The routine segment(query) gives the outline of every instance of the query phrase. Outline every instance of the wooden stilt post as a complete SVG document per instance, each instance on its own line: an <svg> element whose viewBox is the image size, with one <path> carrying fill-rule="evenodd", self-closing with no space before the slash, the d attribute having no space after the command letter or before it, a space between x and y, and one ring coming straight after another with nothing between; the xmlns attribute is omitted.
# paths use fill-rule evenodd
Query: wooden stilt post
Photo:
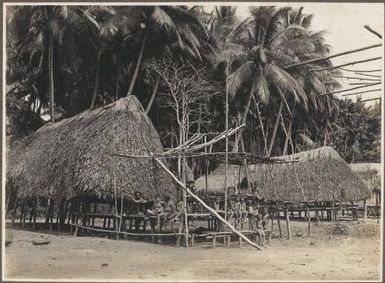
<svg viewBox="0 0 385 283"><path fill-rule="evenodd" d="M13 210L13 215L12 217L11 228L14 224L14 220L15 222L17 208L18 200L17 194L16 193L15 198Z"/></svg>
<svg viewBox="0 0 385 283"><path fill-rule="evenodd" d="M27 199L24 199L24 205L25 203L24 208L24 215L23 220L22 227L25 227L25 224L28 211L29 210L28 203Z"/></svg>
<svg viewBox="0 0 385 283"><path fill-rule="evenodd" d="M10 191L9 190L8 196L6 202L5 213L5 217L7 217L8 213L8 209L11 196L12 192Z"/></svg>
<svg viewBox="0 0 385 283"><path fill-rule="evenodd" d="M23 220L24 213L25 207L25 201L24 196L21 201L21 206L20 213L21 211L20 216L20 225L22 224Z"/></svg>
<svg viewBox="0 0 385 283"><path fill-rule="evenodd" d="M366 222L367 218L367 203L366 198L363 202L363 209L364 207L363 212L363 221Z"/></svg>
<svg viewBox="0 0 385 283"><path fill-rule="evenodd" d="M311 230L311 220L309 207L307 202L306 204L307 219L308 225L308 237L310 236Z"/></svg>
<svg viewBox="0 0 385 283"><path fill-rule="evenodd" d="M332 205L331 220L332 222L336 220L335 217L335 203L333 198Z"/></svg>
<svg viewBox="0 0 385 283"><path fill-rule="evenodd" d="M35 230L36 226L36 222L37 206L37 198L35 195L34 200L33 215L33 230Z"/></svg>
<svg viewBox="0 0 385 283"><path fill-rule="evenodd" d="M276 205L276 214L278 227L279 231L280 239L282 239L282 232L280 220L280 212L279 207L280 206Z"/></svg>
<svg viewBox="0 0 385 283"><path fill-rule="evenodd" d="M49 217L50 217L49 226L49 230L52 231L53 222L54 210L54 205L55 201L53 200L51 200L50 212Z"/></svg>
<svg viewBox="0 0 385 283"><path fill-rule="evenodd" d="M185 188L186 192L187 193L196 200L202 205L219 220L230 228L230 230L247 242L249 244L254 247L255 247L260 250L263 250L263 248L255 243L251 241L247 237L237 230L228 222L220 215L197 196L182 183L164 164L158 159L160 158L154 158L168 174L183 188Z"/></svg>
<svg viewBox="0 0 385 283"><path fill-rule="evenodd" d="M287 229L288 236L288 240L291 240L292 237L291 236L290 218L288 211L288 209L286 206L285 210L285 214Z"/></svg>

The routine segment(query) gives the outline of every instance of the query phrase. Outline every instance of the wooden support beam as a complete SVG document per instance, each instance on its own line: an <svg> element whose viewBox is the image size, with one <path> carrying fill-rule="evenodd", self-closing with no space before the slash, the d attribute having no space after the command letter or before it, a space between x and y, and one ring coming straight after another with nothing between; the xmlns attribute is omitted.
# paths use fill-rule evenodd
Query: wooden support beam
<svg viewBox="0 0 385 283"><path fill-rule="evenodd" d="M161 166L176 182L178 184L183 188L184 187L189 195L191 196L197 201L201 204L210 212L215 216L224 224L230 228L233 232L244 240L249 244L254 247L260 250L263 250L263 248L255 243L249 240L247 237L237 230L228 222L219 215L215 210L210 207L202 200L197 196L182 183L158 158L154 158Z"/></svg>
<svg viewBox="0 0 385 283"><path fill-rule="evenodd" d="M356 49L339 53L325 57L321 58L313 59L302 62L297 63L289 65L284 67L284 69L287 69L300 66L307 64L314 63L330 59L341 56L358 52L374 48L382 46L382 44L374 44L376 45L371 45L369 46Z"/></svg>
<svg viewBox="0 0 385 283"><path fill-rule="evenodd" d="M383 57L373 57L375 58L371 58L363 60L356 61L339 65L330 67L327 67L315 69L310 70L310 72L314 72L330 70L347 66L363 63L379 60L383 59L381 58Z"/></svg>

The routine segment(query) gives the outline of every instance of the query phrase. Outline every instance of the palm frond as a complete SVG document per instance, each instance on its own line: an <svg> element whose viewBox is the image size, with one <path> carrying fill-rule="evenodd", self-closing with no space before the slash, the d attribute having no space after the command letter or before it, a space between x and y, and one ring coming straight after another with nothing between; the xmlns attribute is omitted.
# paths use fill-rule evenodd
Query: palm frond
<svg viewBox="0 0 385 283"><path fill-rule="evenodd" d="M250 82L253 76L255 68L254 66L254 62L253 61L249 61L245 63L229 76L229 93L232 99L234 98L236 94L242 87L245 83Z"/></svg>

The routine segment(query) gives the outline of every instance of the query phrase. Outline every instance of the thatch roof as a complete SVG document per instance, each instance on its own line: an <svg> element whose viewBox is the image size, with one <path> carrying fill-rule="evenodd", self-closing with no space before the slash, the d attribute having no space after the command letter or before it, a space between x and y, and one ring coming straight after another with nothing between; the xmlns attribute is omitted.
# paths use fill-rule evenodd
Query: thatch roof
<svg viewBox="0 0 385 283"><path fill-rule="evenodd" d="M364 182L369 188L376 191L380 191L381 183L381 163L352 163L350 164L349 164L351 168Z"/></svg>
<svg viewBox="0 0 385 283"><path fill-rule="evenodd" d="M330 201L334 200L349 201L353 201L365 199L370 196L370 192L368 188L358 176L351 170L349 166L339 155L335 150L330 147L323 147L291 155L278 157L282 160L288 161L288 163L280 163L253 165L248 166L249 181L257 190L259 196L266 199L293 202L318 200L319 201ZM208 176L209 190L215 193L224 192L224 166L221 166ZM246 173L244 167L234 166L229 166L229 180L234 180L233 183L229 182L234 187L244 187ZM196 181L196 186L198 190L204 190L204 175Z"/></svg>
<svg viewBox="0 0 385 283"><path fill-rule="evenodd" d="M119 100L102 108L96 109L53 124L48 124L12 146L7 161L7 171L9 184L18 190L19 195L23 196L40 195L58 199L64 197L69 198L77 196L90 195L103 198L112 198L116 189L118 197L122 195L127 198L131 198L136 190L141 191L146 198L153 199L156 194L165 195L172 195L176 193L175 187L171 179L163 169L152 159L116 157L108 153L118 153L136 155L148 155L152 153L161 153L163 149L158 135L150 120L143 110L142 106L135 97L131 96Z"/></svg>

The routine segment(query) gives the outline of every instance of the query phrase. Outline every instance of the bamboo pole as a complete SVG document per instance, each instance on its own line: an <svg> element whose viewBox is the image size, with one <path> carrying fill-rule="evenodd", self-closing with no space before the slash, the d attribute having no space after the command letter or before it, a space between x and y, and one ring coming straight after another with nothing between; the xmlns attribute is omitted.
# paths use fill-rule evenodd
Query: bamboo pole
<svg viewBox="0 0 385 283"><path fill-rule="evenodd" d="M375 75L362 73L360 73L364 71L362 71L358 72L355 72L355 74L364 76L374 78L376 78L380 80L381 78L381 76L379 75Z"/></svg>
<svg viewBox="0 0 385 283"><path fill-rule="evenodd" d="M288 238L288 240L291 240L292 238L291 233L290 218L288 211L288 209L289 208L285 207L285 216L287 228Z"/></svg>
<svg viewBox="0 0 385 283"><path fill-rule="evenodd" d="M382 81L379 79L369 78L355 77L343 76L335 75L331 75L334 77L338 78L342 78L350 80L357 80L372 81ZM362 74L360 75L364 75L366 74ZM377 77L376 75L375 77ZM378 77L380 77L379 75Z"/></svg>
<svg viewBox="0 0 385 283"><path fill-rule="evenodd" d="M158 158L154 158L168 174L183 188L185 188L186 192L190 195L204 207L215 216L223 223L229 227L233 232L244 240L248 243L254 247L255 247L260 250L263 250L263 248L255 243L249 240L247 237L237 230L228 222L224 219L213 209L209 206L202 200L187 188L168 168L164 165L162 161L161 162Z"/></svg>
<svg viewBox="0 0 385 283"><path fill-rule="evenodd" d="M321 58L313 59L302 62L297 63L284 67L284 69L287 69L304 65L306 64L318 62L330 59L341 56L358 52L374 48L382 46L382 44L374 44L376 45L372 45L365 47L364 47L357 49L352 50L339 53L325 57Z"/></svg>
<svg viewBox="0 0 385 283"><path fill-rule="evenodd" d="M227 131L228 133L228 105L229 101L228 99L229 85L228 81L229 75L229 65L227 60L226 62L226 89L225 108L225 128L226 132L225 137L225 220L227 220L227 205L228 185L227 181L228 183L227 177L228 179L228 136Z"/></svg>
<svg viewBox="0 0 385 283"><path fill-rule="evenodd" d="M342 94L342 96L346 96L357 95L361 94L375 92L383 90L380 88L378 89L376 89L364 91L352 93L344 94Z"/></svg>
<svg viewBox="0 0 385 283"><path fill-rule="evenodd" d="M376 83L373 83L362 86L352 87L354 88L345 89L341 90L328 93L322 94L323 95L329 95L336 94L344 92L358 89L372 86L379 85L382 83L380 82Z"/></svg>
<svg viewBox="0 0 385 283"><path fill-rule="evenodd" d="M371 58L363 60L356 61L339 65L330 67L327 67L315 69L310 70L310 72L314 72L321 71L329 70L339 68L346 66L358 64L363 63L379 60L383 59L381 58L383 57L373 57L375 58Z"/></svg>
<svg viewBox="0 0 385 283"><path fill-rule="evenodd" d="M206 198L207 198L209 194L208 191L208 162L207 155L206 155L205 162L205 186ZM207 136L204 136L204 141L206 144L207 140ZM206 152L204 153L207 154L207 147L205 147L204 151Z"/></svg>
<svg viewBox="0 0 385 283"><path fill-rule="evenodd" d="M365 25L364 28L368 30L370 32L374 34L381 39L382 39L382 35L376 31L369 27L369 25Z"/></svg>
<svg viewBox="0 0 385 283"><path fill-rule="evenodd" d="M351 82L353 83L349 83L349 85L370 85L374 82ZM376 81L379 82L381 81Z"/></svg>
<svg viewBox="0 0 385 283"><path fill-rule="evenodd" d="M381 101L382 97L378 97L376 98L361 100L361 102L366 102L370 101L379 100Z"/></svg>
<svg viewBox="0 0 385 283"><path fill-rule="evenodd" d="M383 70L381 69L362 70L355 70L343 68L340 67L341 70L351 72L358 72L363 73L370 72L368 73L373 72L380 72Z"/></svg>

